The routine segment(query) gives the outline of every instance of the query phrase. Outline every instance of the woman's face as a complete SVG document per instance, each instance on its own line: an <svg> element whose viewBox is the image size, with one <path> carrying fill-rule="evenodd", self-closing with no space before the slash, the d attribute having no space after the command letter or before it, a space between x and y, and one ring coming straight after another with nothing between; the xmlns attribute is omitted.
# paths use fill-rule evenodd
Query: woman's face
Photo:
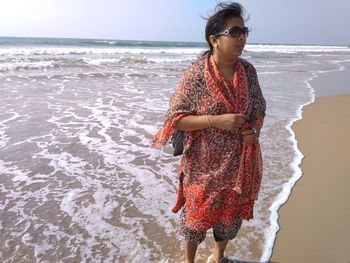
<svg viewBox="0 0 350 263"><path fill-rule="evenodd" d="M230 35L224 35L217 37L216 38L216 48L214 44L214 50L215 52L219 52L220 54L221 55L230 59L235 59L242 54L244 48L246 43L246 38L244 34L240 34L237 36L233 37ZM226 26L223 30L224 31L231 28L236 26L242 28L246 27L245 26L244 22L241 18L237 17L233 17L229 19L228 20Z"/></svg>

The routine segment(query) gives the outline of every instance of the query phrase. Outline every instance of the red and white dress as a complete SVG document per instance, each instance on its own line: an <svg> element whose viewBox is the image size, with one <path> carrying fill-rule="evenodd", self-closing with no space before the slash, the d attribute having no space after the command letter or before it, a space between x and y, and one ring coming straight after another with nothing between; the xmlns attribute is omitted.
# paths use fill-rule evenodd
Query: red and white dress
<svg viewBox="0 0 350 263"><path fill-rule="evenodd" d="M260 88L255 68L246 60L238 58L234 66L234 73L232 81L226 81L218 69L210 54L206 54L191 65L185 72L170 100L169 107L166 113L163 128L157 132L152 141L152 147L162 147L168 142L174 130L177 120L189 115L219 115L227 113L243 113L247 115L244 127L237 131L226 131L215 128L211 128L187 132L184 144L184 151L180 161L179 170L179 181L177 201L172 210L176 214L184 205L186 213L186 227L198 231L205 231L221 221L228 227L232 226L233 218L238 217L248 220L253 218L253 209L254 203L257 199L261 183L263 166L262 156L259 142L255 143L244 141L241 134L242 129L249 129L253 126L261 128L265 117L266 103Z"/></svg>

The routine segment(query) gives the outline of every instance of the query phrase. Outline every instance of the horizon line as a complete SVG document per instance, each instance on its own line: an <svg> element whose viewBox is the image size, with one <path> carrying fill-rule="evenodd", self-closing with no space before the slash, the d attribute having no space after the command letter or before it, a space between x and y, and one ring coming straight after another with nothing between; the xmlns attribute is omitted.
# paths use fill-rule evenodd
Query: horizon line
<svg viewBox="0 0 350 263"><path fill-rule="evenodd" d="M151 40L129 39L121 39L99 38L89 38L67 37L54 37L32 36L2 36L1 34L0 38L34 38L63 39L71 39L92 40L100 40L121 41L128 41L149 42L165 42L186 43L190 43L207 44L207 42L195 41L170 40ZM246 44L261 45L295 45L316 46L343 46L350 47L350 44L318 44L312 43L314 44L307 43L309 44L303 43L280 43L254 42L255 43L251 42Z"/></svg>

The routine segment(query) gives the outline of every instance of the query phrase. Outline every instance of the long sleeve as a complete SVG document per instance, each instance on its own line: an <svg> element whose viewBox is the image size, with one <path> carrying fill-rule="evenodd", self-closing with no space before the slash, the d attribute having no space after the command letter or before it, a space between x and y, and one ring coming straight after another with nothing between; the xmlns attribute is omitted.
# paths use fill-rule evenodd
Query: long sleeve
<svg viewBox="0 0 350 263"><path fill-rule="evenodd" d="M169 101L169 106L165 114L165 119L164 124L162 129L158 131L152 140L152 147L162 147L167 143L174 131L177 121L182 118L189 115L195 115L197 110L197 100L198 102L196 87L196 71L199 71L194 64L191 67L187 69L183 75Z"/></svg>

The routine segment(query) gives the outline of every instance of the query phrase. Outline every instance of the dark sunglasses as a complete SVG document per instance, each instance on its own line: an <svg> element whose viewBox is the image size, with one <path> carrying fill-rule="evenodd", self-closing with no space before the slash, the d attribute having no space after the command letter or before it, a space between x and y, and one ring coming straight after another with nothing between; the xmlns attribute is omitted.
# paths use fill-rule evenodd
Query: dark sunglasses
<svg viewBox="0 0 350 263"><path fill-rule="evenodd" d="M249 34L249 28L247 27L243 27L243 28L236 26L230 27L232 28L227 29L223 32L214 35L217 37L224 35L230 35L232 37L238 37L242 34L247 38Z"/></svg>

